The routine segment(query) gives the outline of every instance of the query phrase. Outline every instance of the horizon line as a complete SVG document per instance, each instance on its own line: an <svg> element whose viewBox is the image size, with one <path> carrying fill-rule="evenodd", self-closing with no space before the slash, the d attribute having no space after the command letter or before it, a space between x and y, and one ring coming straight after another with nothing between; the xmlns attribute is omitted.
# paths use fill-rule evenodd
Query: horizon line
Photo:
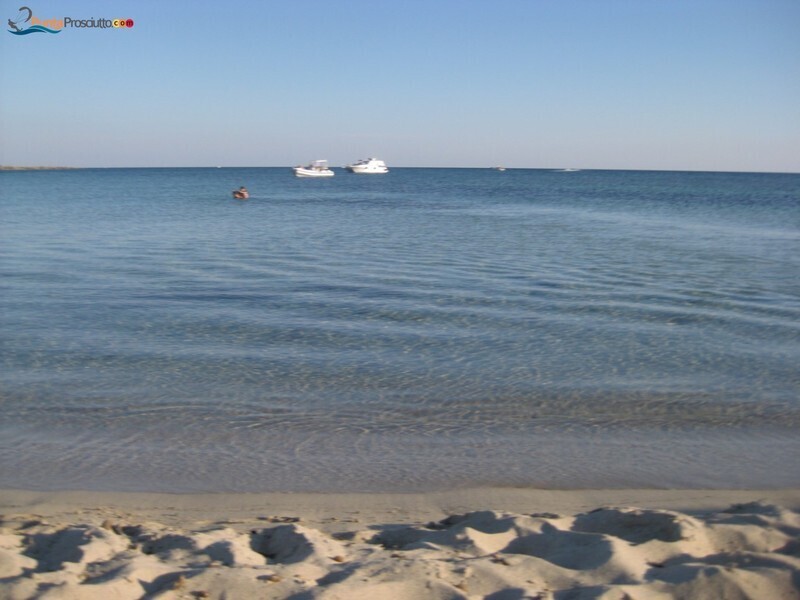
<svg viewBox="0 0 800 600"><path fill-rule="evenodd" d="M405 165L401 166L392 166L391 169L457 169L494 170L500 167L506 170L530 170L557 171L567 169L578 171L627 171L650 172L699 173L723 173L799 175L800 171L769 171L765 170L755 171L728 170L688 169L625 168L569 167L506 167L501 165L489 166L438 166ZM80 167L72 166L28 166L0 165L0 171L10 172L15 171L75 170L104 169L260 169L291 169L295 165L206 165L184 166L84 166ZM332 168L344 169L344 166L333 166Z"/></svg>

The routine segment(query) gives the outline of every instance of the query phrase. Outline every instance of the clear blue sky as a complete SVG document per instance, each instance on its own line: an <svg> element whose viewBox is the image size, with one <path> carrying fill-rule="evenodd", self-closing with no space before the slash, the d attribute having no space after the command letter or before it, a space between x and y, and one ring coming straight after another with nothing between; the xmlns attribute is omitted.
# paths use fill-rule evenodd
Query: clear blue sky
<svg viewBox="0 0 800 600"><path fill-rule="evenodd" d="M336 166L374 154L393 166L485 166L800 172L800 0L372 0L304 1L0 0L0 17L4 26L24 3L40 18L134 18L131 30L66 29L54 36L43 32L19 37L0 30L0 165L129 166L283 166L325 157Z"/></svg>

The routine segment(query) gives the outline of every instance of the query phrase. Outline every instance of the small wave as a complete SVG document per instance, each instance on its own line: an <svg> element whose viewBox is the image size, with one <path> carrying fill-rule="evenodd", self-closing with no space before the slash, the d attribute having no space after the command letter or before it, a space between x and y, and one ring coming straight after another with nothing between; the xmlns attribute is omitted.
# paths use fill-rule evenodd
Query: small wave
<svg viewBox="0 0 800 600"><path fill-rule="evenodd" d="M7 30L11 33L15 35L27 35L32 33L41 32L45 32L53 34L61 33L61 30L56 30L50 29L46 27L38 25L35 25L21 31L15 31Z"/></svg>

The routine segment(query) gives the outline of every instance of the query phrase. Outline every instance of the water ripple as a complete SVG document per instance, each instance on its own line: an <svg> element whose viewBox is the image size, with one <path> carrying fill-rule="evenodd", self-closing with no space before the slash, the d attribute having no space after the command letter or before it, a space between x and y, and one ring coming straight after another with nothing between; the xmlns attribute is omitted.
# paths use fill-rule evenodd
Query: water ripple
<svg viewBox="0 0 800 600"><path fill-rule="evenodd" d="M3 173L4 244L0 251L3 395L0 484L38 485L58 480L64 485L161 486L172 477L180 489L282 489L338 485L323 469L370 488L471 483L590 485L600 471L625 486L660 481L640 465L618 458L622 442L672 483L723 482L738 475L727 464L747 463L748 482L798 485L800 474L777 457L796 455L800 377L800 176L581 172L567 178L556 172L508 171L500 184L494 171L397 169L382 179L340 177L313 188L279 170L166 170ZM232 203L224 191L246 180L254 193L249 203ZM700 458L687 477L669 465L691 463L693 451Z"/></svg>

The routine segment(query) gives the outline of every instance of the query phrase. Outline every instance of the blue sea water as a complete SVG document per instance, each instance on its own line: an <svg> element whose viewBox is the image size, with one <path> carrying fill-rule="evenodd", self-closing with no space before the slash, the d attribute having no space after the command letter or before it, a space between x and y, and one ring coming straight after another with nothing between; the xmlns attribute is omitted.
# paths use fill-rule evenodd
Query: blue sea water
<svg viewBox="0 0 800 600"><path fill-rule="evenodd" d="M558 487L800 487L800 175L776 174L394 168L388 175L358 176L339 171L330 180L296 179L288 168L104 169L0 172L2 384L0 400L0 487L164 491L408 491L484 485ZM233 200L229 192L243 184L251 190L248 201Z"/></svg>

